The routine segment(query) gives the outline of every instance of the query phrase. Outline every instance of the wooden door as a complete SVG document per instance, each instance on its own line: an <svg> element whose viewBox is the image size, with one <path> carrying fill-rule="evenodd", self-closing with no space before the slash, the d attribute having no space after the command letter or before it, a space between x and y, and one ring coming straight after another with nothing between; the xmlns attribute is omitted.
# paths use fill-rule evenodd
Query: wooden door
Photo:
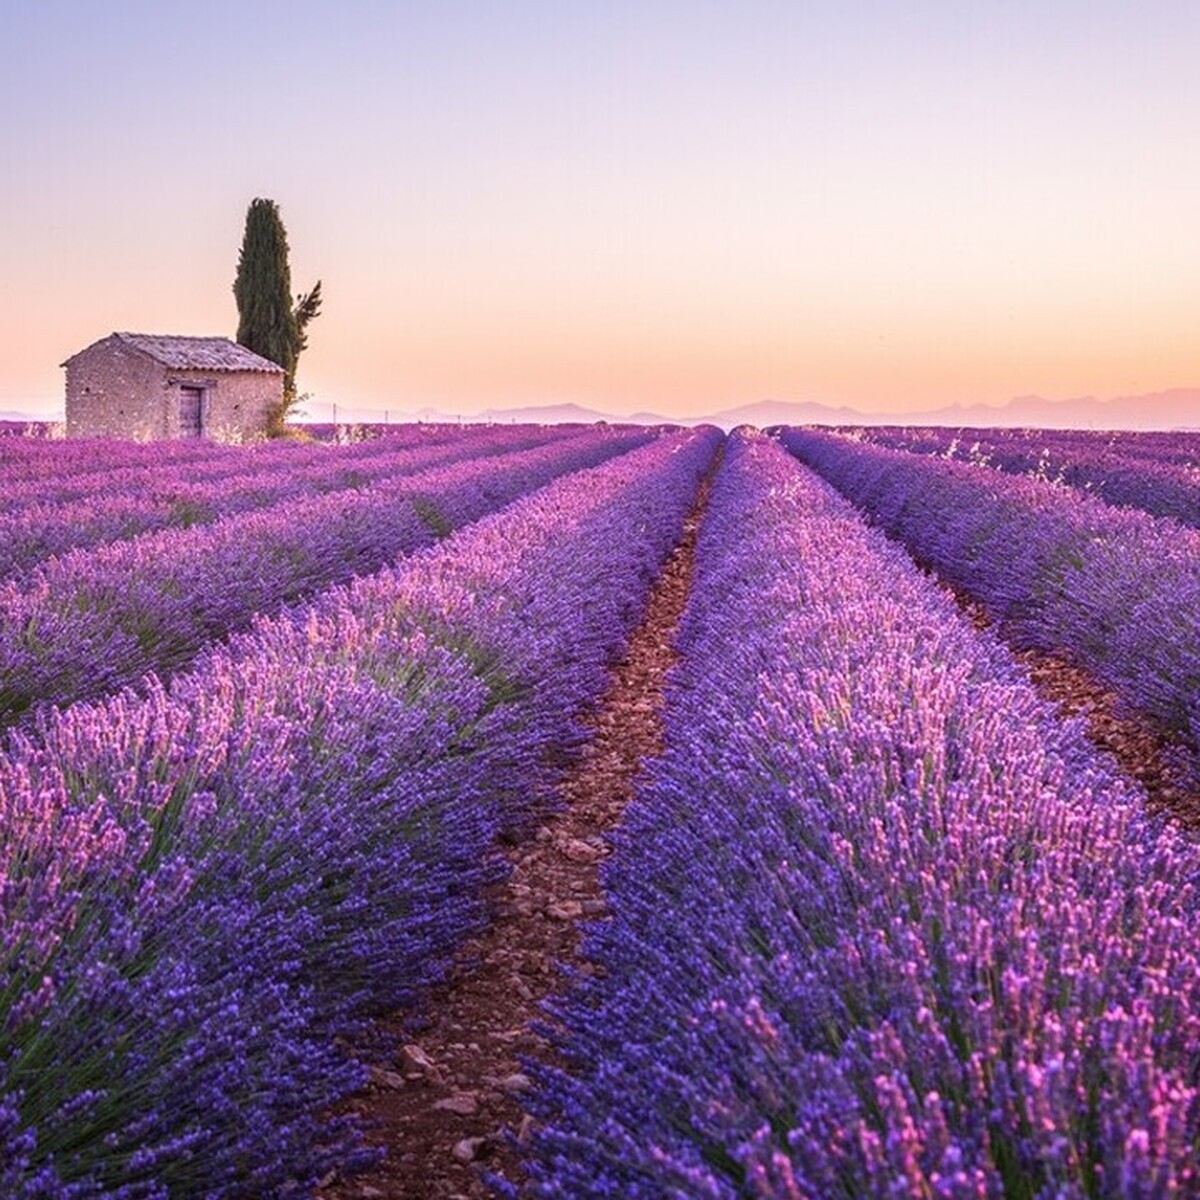
<svg viewBox="0 0 1200 1200"><path fill-rule="evenodd" d="M180 387L180 437L202 437L202 409L203 389L191 387Z"/></svg>

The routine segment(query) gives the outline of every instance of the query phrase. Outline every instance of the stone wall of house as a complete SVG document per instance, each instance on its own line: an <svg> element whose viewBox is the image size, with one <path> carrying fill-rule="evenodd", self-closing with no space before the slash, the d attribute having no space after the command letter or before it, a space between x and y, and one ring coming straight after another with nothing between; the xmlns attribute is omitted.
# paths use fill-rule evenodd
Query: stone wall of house
<svg viewBox="0 0 1200 1200"><path fill-rule="evenodd" d="M283 373L169 368L113 337L77 353L66 364L66 420L68 437L100 436L151 440L180 437L181 385L203 387L202 418L204 436L226 441L250 441L264 436L271 410L282 401Z"/></svg>
<svg viewBox="0 0 1200 1200"><path fill-rule="evenodd" d="M180 370L162 368L169 385L167 404L169 437L179 437L180 385L204 386L202 414L204 436L223 441L249 441L262 438L266 431L272 409L278 407L283 398L283 375L259 371L230 371Z"/></svg>
<svg viewBox="0 0 1200 1200"><path fill-rule="evenodd" d="M178 414L173 432L168 423L166 368L143 353L110 337L71 357L66 364L66 420L68 437L102 436L154 440L178 435Z"/></svg>

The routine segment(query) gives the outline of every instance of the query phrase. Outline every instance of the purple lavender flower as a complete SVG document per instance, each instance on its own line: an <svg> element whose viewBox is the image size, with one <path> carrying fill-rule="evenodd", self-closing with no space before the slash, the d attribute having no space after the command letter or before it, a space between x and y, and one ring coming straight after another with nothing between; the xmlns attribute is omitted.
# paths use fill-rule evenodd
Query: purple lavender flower
<svg viewBox="0 0 1200 1200"><path fill-rule="evenodd" d="M362 1153L354 1121L330 1121L325 1114L364 1074L339 1048L339 1034L358 1031L378 1013L416 1002L423 988L442 976L459 941L486 919L481 890L503 868L493 849L497 832L528 824L549 804L565 754L579 743L581 713L597 696L675 539L720 434L710 429L661 435L594 468L575 472L390 568L339 587L206 651L191 671L98 701L42 712L28 728L10 733L0 764L0 1067L0 1179L19 1197L309 1195L323 1172Z"/></svg>
<svg viewBox="0 0 1200 1200"><path fill-rule="evenodd" d="M865 526L851 506L765 438L733 435L700 538L693 592L677 642L684 658L669 681L665 749L631 807L604 875L611 919L595 924L585 949L602 969L551 1010L563 1023L564 1070L542 1071L531 1109L544 1123L530 1151L531 1194L549 1197L1101 1197L1188 1195L1200 1189L1200 962L1195 943L1197 850L1182 834L1147 819L1141 795L1033 687L995 636L977 633L901 548Z"/></svg>

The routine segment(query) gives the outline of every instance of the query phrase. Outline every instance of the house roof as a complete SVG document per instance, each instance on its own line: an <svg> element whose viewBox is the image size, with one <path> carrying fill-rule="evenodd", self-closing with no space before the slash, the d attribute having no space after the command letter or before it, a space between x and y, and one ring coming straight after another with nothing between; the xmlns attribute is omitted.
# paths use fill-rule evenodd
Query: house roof
<svg viewBox="0 0 1200 1200"><path fill-rule="evenodd" d="M177 369L198 369L222 371L256 371L268 373L283 373L282 367L225 337L162 335L117 332L93 345L113 339L147 355L166 366Z"/></svg>

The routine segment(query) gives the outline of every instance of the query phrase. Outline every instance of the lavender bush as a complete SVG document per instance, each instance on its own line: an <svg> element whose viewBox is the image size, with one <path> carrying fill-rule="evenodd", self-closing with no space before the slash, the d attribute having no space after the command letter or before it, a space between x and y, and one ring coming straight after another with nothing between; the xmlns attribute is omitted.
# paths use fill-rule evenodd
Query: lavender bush
<svg viewBox="0 0 1200 1200"><path fill-rule="evenodd" d="M275 610L334 583L371 572L564 473L597 463L647 440L646 432L612 435L601 430L533 449L443 466L366 488L283 502L267 510L234 516L210 526L162 532L49 560L22 583L0 586L0 721L13 721L40 702L69 703L135 684L145 672L171 673L187 663L205 643L245 627L256 613Z"/></svg>
<svg viewBox="0 0 1200 1200"><path fill-rule="evenodd" d="M66 479L89 476L89 486L98 483L101 474L109 471L148 470L167 463L183 470L189 466L201 469L203 463L213 467L223 462L237 470L238 451L202 438L142 444L125 440L95 438L62 440L43 438L12 437L0 440L0 464L3 468L7 500L9 487L23 483L35 485L40 481L48 488Z"/></svg>
<svg viewBox="0 0 1200 1200"><path fill-rule="evenodd" d="M430 452L439 447L477 444L502 450L506 435L527 446L564 436L562 431L533 426L516 427L476 426L412 426L391 436L351 447L284 441L234 448L198 439L141 444L109 439L71 439L46 443L36 453L27 447L13 460L5 461L6 444L0 441L0 503L6 516L17 516L31 508L44 509L83 500L135 495L171 495L179 489L217 487L224 481L246 476L277 480L330 466L349 454L362 463L404 451Z"/></svg>
<svg viewBox="0 0 1200 1200"><path fill-rule="evenodd" d="M1117 510L1073 491L960 463L900 452L811 431L791 430L781 434L784 444L863 508L890 534L902 540L918 559L982 602L1007 633L1022 645L1064 652L1121 695L1131 707L1152 715L1195 752L1200 746L1200 640L1200 533L1133 511Z"/></svg>
<svg viewBox="0 0 1200 1200"><path fill-rule="evenodd" d="M665 754L650 766L603 875L612 917L593 926L585 950L602 969L551 1010L562 1021L565 1070L540 1072L528 1194L545 1197L702 1198L1156 1197L1194 1195L1200 1187L1200 966L1195 945L1197 850L1178 833L1148 824L1137 795L1034 690L998 641L974 631L898 547L864 526L846 502L763 437L734 434L701 531L694 588L678 641L684 659L669 680Z"/></svg>
<svg viewBox="0 0 1200 1200"><path fill-rule="evenodd" d="M0 890L7 914L0 939L0 1180L14 1197L307 1195L330 1163L354 1161L357 1130L322 1114L363 1077L335 1042L374 1014L407 1002L442 973L457 942L485 918L479 891L500 869L489 852L499 830L520 828L546 803L563 755L580 738L580 709L595 698L646 597L720 435L710 429L662 437L596 468L570 475L396 567L322 594L313 605L259 622L171 683L41 715L34 729L11 734L0 767Z"/></svg>
<svg viewBox="0 0 1200 1200"><path fill-rule="evenodd" d="M303 461L253 461L253 471L190 482L178 469L164 468L143 472L134 484L108 477L101 488L79 499L9 507L0 518L0 581L24 577L45 558L165 529L193 527L244 512L264 509L284 501L366 487L456 461L532 448L553 441L537 426L513 426L497 432L472 426L455 438L444 438L413 446L403 445L381 454L392 442L376 440L363 447L323 447L319 454L305 454Z"/></svg>
<svg viewBox="0 0 1200 1200"><path fill-rule="evenodd" d="M1006 446L1040 442L1064 453L1088 457L1113 456L1187 468L1200 468L1200 432L1182 430L1154 431L1005 428L881 426L867 427L847 426L840 430L893 448L937 453L948 437L964 448L973 444Z"/></svg>
<svg viewBox="0 0 1200 1200"><path fill-rule="evenodd" d="M1131 507L1193 527L1200 526L1200 473L1195 468L1197 449L1175 448L1184 461L1169 461L1156 435L1127 433L1118 437L1081 434L1075 431L1037 430L902 429L869 428L855 432L876 444L967 461L1076 488L1115 506ZM1138 447L1143 438L1150 441L1150 447ZM1153 449L1163 456L1154 458Z"/></svg>

